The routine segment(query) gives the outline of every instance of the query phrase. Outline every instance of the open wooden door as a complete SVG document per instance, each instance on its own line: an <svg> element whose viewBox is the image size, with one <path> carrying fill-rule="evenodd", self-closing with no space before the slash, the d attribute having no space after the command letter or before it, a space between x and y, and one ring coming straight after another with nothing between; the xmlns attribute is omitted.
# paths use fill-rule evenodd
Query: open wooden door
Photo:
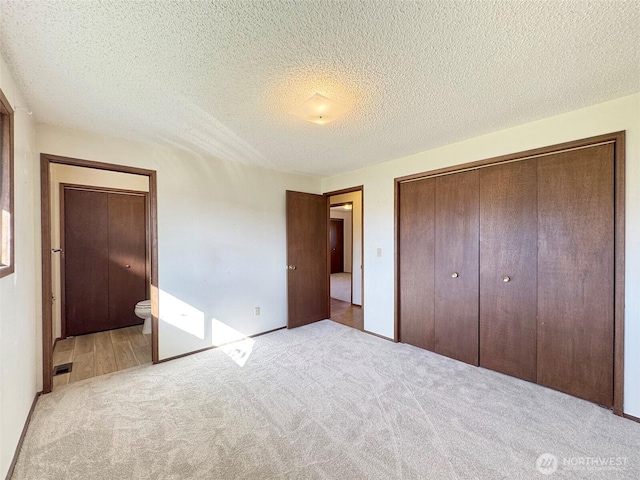
<svg viewBox="0 0 640 480"><path fill-rule="evenodd" d="M328 208L326 198L321 195L286 191L287 252L287 290L288 312L287 328L293 328L329 318Z"/></svg>

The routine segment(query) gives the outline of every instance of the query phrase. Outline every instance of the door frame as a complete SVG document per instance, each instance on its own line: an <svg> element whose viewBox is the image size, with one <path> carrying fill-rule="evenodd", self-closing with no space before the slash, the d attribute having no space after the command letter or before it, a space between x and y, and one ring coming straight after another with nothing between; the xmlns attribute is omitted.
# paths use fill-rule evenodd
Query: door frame
<svg viewBox="0 0 640 480"><path fill-rule="evenodd" d="M351 257L351 271L352 269L351 276L352 280L351 281L351 302L353 305L353 250L354 252L353 245L353 234L354 230L353 219L353 202L342 202L338 203L330 203L329 214L330 216L331 208L336 207L347 205L351 205L351 231L350 233L351 237L351 241L349 245ZM343 251L343 258L344 256L344 249ZM343 259L343 265L344 263L344 257Z"/></svg>
<svg viewBox="0 0 640 480"><path fill-rule="evenodd" d="M396 178L394 196L395 250L394 339L398 342L399 324L399 310L398 306L400 274L399 255L399 206L400 184L431 177L434 177L487 167L498 164L519 161L556 154L563 151L576 150L606 144L614 144L614 206L615 210L614 227L614 315L613 398L613 411L616 415L625 416L623 411L624 379L624 324L625 274L624 270L625 242L625 130L544 147L452 166Z"/></svg>
<svg viewBox="0 0 640 480"><path fill-rule="evenodd" d="M157 172L153 170L74 158L49 154L41 153L40 158L41 230L42 299L42 337L43 393L51 393L53 384L53 352L52 337L53 319L52 296L52 263L50 190L50 164L60 164L109 171L147 176L149 181L149 208L147 214L147 218L150 252L150 288L152 307L152 360L154 365L158 363L158 245L157 208Z"/></svg>
<svg viewBox="0 0 640 480"><path fill-rule="evenodd" d="M61 313L60 317L61 329L61 339L66 339L66 320L65 271L66 267L65 222L65 199L64 192L66 188L80 190L140 196L144 197L145 207L145 286L146 298L150 298L151 261L150 232L149 216L150 208L150 200L149 192L133 190L77 184L64 183L60 183L59 208L59 232L61 256L60 269L60 305Z"/></svg>
<svg viewBox="0 0 640 480"><path fill-rule="evenodd" d="M364 319L364 185L343 189L324 193L327 204L327 213L328 229L327 238L328 266L327 270L328 274L327 278L328 290L329 294L327 300L330 315L331 313L330 278L330 240L329 236L331 207L349 204L354 202L344 202L332 204L330 197L350 193L360 192L361 214L361 263L360 267L361 285L361 304L362 314ZM352 270L353 270L353 239L354 219L352 214L352 233L351 237L352 261ZM351 289L351 302L353 306L353 279ZM352 271L352 279L355 272Z"/></svg>

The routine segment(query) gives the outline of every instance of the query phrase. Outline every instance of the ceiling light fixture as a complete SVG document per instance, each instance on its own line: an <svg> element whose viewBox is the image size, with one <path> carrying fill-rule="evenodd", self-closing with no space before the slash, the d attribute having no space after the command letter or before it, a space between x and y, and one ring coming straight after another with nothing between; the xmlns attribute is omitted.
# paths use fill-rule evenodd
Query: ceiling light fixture
<svg viewBox="0 0 640 480"><path fill-rule="evenodd" d="M302 104L290 112L291 113L304 119L319 125L325 125L335 120L350 110L350 109L318 93L316 93Z"/></svg>

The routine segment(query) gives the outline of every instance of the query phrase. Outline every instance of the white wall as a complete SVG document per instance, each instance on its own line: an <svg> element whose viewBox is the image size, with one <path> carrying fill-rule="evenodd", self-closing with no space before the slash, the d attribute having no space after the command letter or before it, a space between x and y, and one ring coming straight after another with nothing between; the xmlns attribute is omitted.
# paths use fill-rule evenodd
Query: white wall
<svg viewBox="0 0 640 480"><path fill-rule="evenodd" d="M286 267L285 189L320 193L320 180L316 178L282 173L245 166L159 146L127 141L83 131L40 124L36 127L38 152L156 170L158 183L159 285L160 290L159 355L164 359L228 341L235 334L250 335L286 326ZM261 316L254 317L254 307L261 307Z"/></svg>
<svg viewBox="0 0 640 480"><path fill-rule="evenodd" d="M14 108L26 106L2 57L0 57L0 87L15 110L14 119L14 172L15 186L14 209L15 273L0 279L0 478L4 478L8 470L29 411L38 388L38 376L40 372L41 348L38 326L41 318L40 287L39 227L40 223L37 189L38 164L35 152L34 133L36 127L24 108Z"/></svg>
<svg viewBox="0 0 640 480"><path fill-rule="evenodd" d="M351 273L353 269L352 252L353 247L352 238L352 211L341 210L340 207L332 207L330 213L330 219L342 219L344 232L343 235L343 254L344 272Z"/></svg>
<svg viewBox="0 0 640 480"><path fill-rule="evenodd" d="M149 180L147 176L58 164L50 164L50 200L51 223L51 248L59 249L61 245L60 234L60 184L67 184L86 185L149 192ZM61 280L60 275L61 255L53 253L52 258L52 278L53 302L52 309L54 318L52 332L52 345L61 335L61 306L60 302L61 294Z"/></svg>
<svg viewBox="0 0 640 480"><path fill-rule="evenodd" d="M358 191L337 195L330 196L331 203L343 203L352 202L353 206L352 213L353 234L352 282L352 303L356 305L362 305L362 295L363 279L362 273L365 268L363 263L362 248L362 221L363 205L362 192Z"/></svg>
<svg viewBox="0 0 640 480"><path fill-rule="evenodd" d="M626 240L625 259L626 283L624 412L640 418L640 294L640 278L634 273L640 271L640 93L575 111L398 159L322 180L323 191L330 191L363 184L366 204L365 217L364 277L365 329L387 337L394 337L394 179L401 176L574 140L622 130L626 130ZM383 256L376 257L376 248L382 248Z"/></svg>

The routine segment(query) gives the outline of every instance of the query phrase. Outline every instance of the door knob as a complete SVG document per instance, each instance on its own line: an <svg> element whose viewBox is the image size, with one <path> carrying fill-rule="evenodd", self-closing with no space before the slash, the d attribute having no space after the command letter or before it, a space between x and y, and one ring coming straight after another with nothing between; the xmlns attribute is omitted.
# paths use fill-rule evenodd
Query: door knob
<svg viewBox="0 0 640 480"><path fill-rule="evenodd" d="M130 268L130 265L126 264L125 267L126 268Z"/></svg>
<svg viewBox="0 0 640 480"><path fill-rule="evenodd" d="M288 269L291 270L296 270L296 266L294 265L288 265Z"/></svg>
<svg viewBox="0 0 640 480"><path fill-rule="evenodd" d="M458 278L459 276L460 275L456 272L453 272L451 276L453 277L451 278Z"/></svg>
<svg viewBox="0 0 640 480"><path fill-rule="evenodd" d="M503 276L503 282L505 282L505 283L510 281L510 277L508 276Z"/></svg>

